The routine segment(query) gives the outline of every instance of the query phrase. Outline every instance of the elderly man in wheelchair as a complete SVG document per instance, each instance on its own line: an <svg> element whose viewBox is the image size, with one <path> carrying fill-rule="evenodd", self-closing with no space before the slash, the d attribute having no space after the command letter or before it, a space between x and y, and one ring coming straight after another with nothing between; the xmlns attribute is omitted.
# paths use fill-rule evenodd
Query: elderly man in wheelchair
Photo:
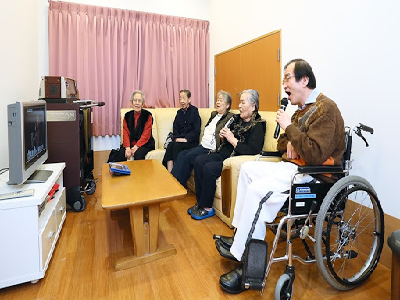
<svg viewBox="0 0 400 300"><path fill-rule="evenodd" d="M324 278L334 287L341 290L351 289L365 281L375 268L381 252L384 237L383 212L375 192L370 184L363 178L356 176L347 176L350 168L351 142L352 130L363 138L361 130L372 132L371 128L361 124L346 131L340 111L334 102L316 89L316 81L311 66L303 59L294 59L284 66L283 86L292 105L297 105L298 109L291 118L282 108L277 112L277 122L286 133L280 135L278 142L278 151L284 161L278 163L258 161L247 162L242 165L239 177L236 203L232 225L235 227L234 236L215 236L217 249L222 257L240 262L236 268L220 277L220 287L228 293L239 293L247 289L263 290L272 263L287 260L287 266L283 275L279 278L275 291L275 299L291 299L293 291L294 273L292 259L295 258L304 263L316 262ZM293 254L291 239L300 236L308 254L305 260ZM285 257L273 258L279 237L285 237L287 241L287 251ZM264 240L266 233L266 222L276 234L268 261L268 245ZM313 255L305 240L306 236L315 243ZM314 227L314 238L308 233ZM279 223L271 223L279 216Z"/></svg>

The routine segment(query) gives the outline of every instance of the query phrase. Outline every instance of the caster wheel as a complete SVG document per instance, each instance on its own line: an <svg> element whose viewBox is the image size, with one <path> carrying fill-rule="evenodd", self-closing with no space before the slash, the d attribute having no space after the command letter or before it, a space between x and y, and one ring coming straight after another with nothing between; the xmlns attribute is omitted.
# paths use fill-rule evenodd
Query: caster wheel
<svg viewBox="0 0 400 300"><path fill-rule="evenodd" d="M84 210L86 206L86 202L84 197L85 196L81 195L80 200L74 202L72 206L73 211L78 212L82 211Z"/></svg>
<svg viewBox="0 0 400 300"><path fill-rule="evenodd" d="M277 283L275 290L275 300L288 300L292 299L293 291L293 286L292 284L289 288L290 281L290 277L286 274L282 274L284 275L281 275Z"/></svg>

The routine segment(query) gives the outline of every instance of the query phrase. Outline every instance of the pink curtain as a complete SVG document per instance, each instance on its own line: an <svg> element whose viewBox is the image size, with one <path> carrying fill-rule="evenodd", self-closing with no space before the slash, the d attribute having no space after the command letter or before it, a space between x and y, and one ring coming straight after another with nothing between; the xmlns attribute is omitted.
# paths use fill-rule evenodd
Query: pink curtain
<svg viewBox="0 0 400 300"><path fill-rule="evenodd" d="M179 89L189 89L192 93L192 103L199 107L208 107L209 39L209 22L205 21L133 11L54 1L50 1L49 12L49 75L70 77L77 81L80 99L106 102L106 107L93 109L93 132L94 136L119 135L119 112L121 107L130 107L130 95L135 88L145 92L147 107L177 107L179 103Z"/></svg>

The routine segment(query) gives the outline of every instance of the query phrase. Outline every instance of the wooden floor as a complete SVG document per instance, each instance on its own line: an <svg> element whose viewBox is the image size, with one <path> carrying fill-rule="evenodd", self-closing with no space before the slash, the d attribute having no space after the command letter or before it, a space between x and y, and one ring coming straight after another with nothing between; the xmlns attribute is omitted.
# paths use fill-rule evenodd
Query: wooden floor
<svg viewBox="0 0 400 300"><path fill-rule="evenodd" d="M195 203L195 197L190 191L186 198L161 204L160 213L160 238L175 245L178 254L145 265L122 271L115 271L113 267L115 260L132 253L132 240L130 231L128 211L107 212L101 208L101 185L99 181L95 194L89 196L85 195L88 207L82 212L76 213L69 211L57 245L45 277L36 284L26 283L0 290L0 300L67 299L212 299L272 299L277 279L284 272L285 262L273 264L267 282L267 286L262 296L256 291L247 291L237 295L231 295L223 292L218 285L219 276L235 267L235 263L221 258L216 250L212 237L213 233L228 235L233 232L216 216L202 221L194 221L186 212L187 208ZM390 299L390 270L380 264L364 285L352 291L340 292L329 286L320 275L316 265L305 265L295 262L296 274L293 299L324 299L341 300L358 299L381 300ZM305 256L303 248L295 240L295 248L301 250L296 253ZM272 235L268 234L267 240L272 242ZM279 247L283 250L284 242Z"/></svg>

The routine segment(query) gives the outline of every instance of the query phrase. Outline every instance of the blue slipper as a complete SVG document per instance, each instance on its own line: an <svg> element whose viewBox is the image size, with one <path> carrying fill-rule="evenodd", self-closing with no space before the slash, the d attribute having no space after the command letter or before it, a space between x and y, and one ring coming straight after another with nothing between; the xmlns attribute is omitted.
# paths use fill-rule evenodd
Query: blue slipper
<svg viewBox="0 0 400 300"><path fill-rule="evenodd" d="M198 209L193 209L191 212L191 217L194 219L198 220L202 220L206 218L211 217L215 215L215 212L213 208L209 211L205 210L204 208L198 207Z"/></svg>
<svg viewBox="0 0 400 300"><path fill-rule="evenodd" d="M192 211L197 210L199 206L198 207L198 203L196 203L196 204L192 206L187 210L188 214L191 214Z"/></svg>

